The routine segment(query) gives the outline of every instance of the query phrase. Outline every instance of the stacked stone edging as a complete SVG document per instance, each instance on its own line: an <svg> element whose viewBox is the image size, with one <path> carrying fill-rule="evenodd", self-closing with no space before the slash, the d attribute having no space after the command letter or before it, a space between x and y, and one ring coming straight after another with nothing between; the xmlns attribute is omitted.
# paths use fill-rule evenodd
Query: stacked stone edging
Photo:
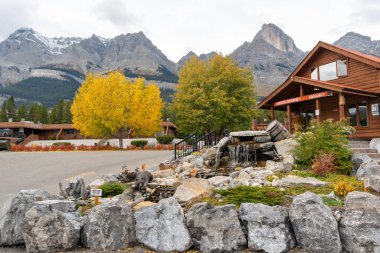
<svg viewBox="0 0 380 253"><path fill-rule="evenodd" d="M175 197L164 199L155 204L139 208L135 212L127 202L114 200L93 208L86 217L80 217L73 207L73 202L62 200L52 200L38 201L26 208L20 231L28 252L51 252L67 250L77 247L80 240L87 247L93 250L119 250L139 243L155 251L185 251L192 248L207 252L232 252L246 249L271 253L286 252L297 246L312 252L378 252L380 248L380 214L379 209L380 197L364 192L352 192L347 195L345 211L340 215L334 215L330 208L324 205L320 197L313 193L307 192L295 197L290 209L280 206L267 206L262 204L242 203L239 210L234 205L214 206L207 203L198 203L185 212ZM19 217L19 213L6 213L0 220L2 234L8 230L7 224L14 228L14 223L4 223L4 221ZM11 201L10 203L25 203L24 198L31 200L30 193L42 194L40 191L25 191L15 197L19 202ZM2 246L17 245L8 242L18 242L19 234L11 234Z"/></svg>

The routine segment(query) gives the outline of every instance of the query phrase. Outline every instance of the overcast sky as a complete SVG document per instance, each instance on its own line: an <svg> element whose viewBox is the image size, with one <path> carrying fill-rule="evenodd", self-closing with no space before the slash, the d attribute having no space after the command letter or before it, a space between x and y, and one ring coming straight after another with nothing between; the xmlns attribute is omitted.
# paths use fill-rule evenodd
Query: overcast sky
<svg viewBox="0 0 380 253"><path fill-rule="evenodd" d="M380 39L380 0L220 0L44 0L0 0L0 41L6 39L10 33L21 27L31 27L42 34L50 37L59 36L71 36L88 37L94 34L108 38L121 34L143 31L150 40L170 59L176 62L184 55L191 50L198 54L216 51L226 54L230 53L245 41L251 41L263 23L274 23L294 39L297 46L304 51L308 51L320 40L331 43L349 31L353 31L370 36L374 39Z"/></svg>

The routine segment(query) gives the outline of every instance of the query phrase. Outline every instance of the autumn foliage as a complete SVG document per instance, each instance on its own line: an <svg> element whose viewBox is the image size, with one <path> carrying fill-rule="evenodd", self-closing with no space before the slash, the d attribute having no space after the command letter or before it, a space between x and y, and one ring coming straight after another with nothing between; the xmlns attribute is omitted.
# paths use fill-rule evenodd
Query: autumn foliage
<svg viewBox="0 0 380 253"><path fill-rule="evenodd" d="M89 74L82 85L78 90L74 99L71 109L74 127L80 130L82 135L97 138L105 138L116 137L120 139L128 132L138 136L147 136L152 135L159 130L159 125L161 121L161 115L164 104L161 99L159 87L152 83L146 86L144 78L137 78L132 82L119 72L112 72L106 75ZM122 140L119 147L122 148Z"/></svg>

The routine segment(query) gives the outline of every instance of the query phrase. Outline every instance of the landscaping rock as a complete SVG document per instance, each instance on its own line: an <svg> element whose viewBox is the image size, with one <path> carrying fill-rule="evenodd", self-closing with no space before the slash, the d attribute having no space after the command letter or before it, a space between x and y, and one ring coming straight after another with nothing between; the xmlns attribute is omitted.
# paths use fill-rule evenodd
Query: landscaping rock
<svg viewBox="0 0 380 253"><path fill-rule="evenodd" d="M266 161L266 165L265 169L270 171L277 172L286 172L290 171L289 169L288 171L282 162L276 162L271 160L267 160L269 161Z"/></svg>
<svg viewBox="0 0 380 253"><path fill-rule="evenodd" d="M250 131L242 131L234 132L230 132L229 136L234 137L250 137L265 136L269 136L269 133L265 131L252 131L248 130Z"/></svg>
<svg viewBox="0 0 380 253"><path fill-rule="evenodd" d="M293 165L295 162L295 160L292 154L292 153L294 149L298 144L298 142L291 138L289 138L287 139L275 142L274 145L276 149L278 154L282 156L282 161L285 167L286 171L290 171L291 170Z"/></svg>
<svg viewBox="0 0 380 253"><path fill-rule="evenodd" d="M274 172L270 170L265 169L263 170L254 170L250 172L249 171L249 175L253 178L256 178L265 179L266 177L274 174Z"/></svg>
<svg viewBox="0 0 380 253"><path fill-rule="evenodd" d="M26 213L33 205L37 201L52 199L58 199L58 197L50 194L47 192L35 189L30 190L23 190L15 196L7 200L3 207L0 219L0 245L6 246L19 245L24 243L24 240L22 236L22 222L24 218Z"/></svg>
<svg viewBox="0 0 380 253"><path fill-rule="evenodd" d="M197 178L189 178L184 181L177 189L174 195L174 196L180 203L198 200L199 199L203 197L209 196L212 193L213 187L209 181L205 179Z"/></svg>
<svg viewBox="0 0 380 253"><path fill-rule="evenodd" d="M56 209L51 208L49 205L44 205L40 204L34 206L25 214L25 218L22 227L22 234L25 241L26 249L28 253L41 252L46 252L65 251L73 248L77 246L80 236L80 232L83 220L78 214L72 213L65 213Z"/></svg>
<svg viewBox="0 0 380 253"><path fill-rule="evenodd" d="M135 244L136 242L135 224L133 215L133 211L130 205L122 202L109 202L111 203L102 204L95 207L90 211L86 218L81 234L81 239L83 246L87 247L93 250L119 250Z"/></svg>
<svg viewBox="0 0 380 253"><path fill-rule="evenodd" d="M69 182L65 189L62 189L61 184L60 182L61 191L61 195L65 198L67 198L71 197L75 199L85 199L89 196L90 190L86 188L84 180L81 178L75 178ZM113 175L107 175L109 176L104 176L101 178L107 182L116 182L118 181L117 176Z"/></svg>
<svg viewBox="0 0 380 253"><path fill-rule="evenodd" d="M164 178L172 176L176 173L174 172L176 171L169 169L165 170L160 170L152 172L153 178Z"/></svg>
<svg viewBox="0 0 380 253"><path fill-rule="evenodd" d="M138 205L133 206L133 210L135 211L138 210L143 207L150 206L155 204L157 204L150 201L144 201L137 204Z"/></svg>
<svg viewBox="0 0 380 253"><path fill-rule="evenodd" d="M289 211L289 215L294 232L298 243L303 249L314 252L327 253L325 252L334 253L340 253L342 247L340 242L340 238L338 230L338 224L330 208L323 204L322 199L315 194L310 192L306 192L295 197Z"/></svg>
<svg viewBox="0 0 380 253"><path fill-rule="evenodd" d="M330 183L322 181L312 177L303 178L303 177L296 176L292 175L289 175L277 181L277 182L280 187L295 187L299 186L312 187L319 187L326 186Z"/></svg>
<svg viewBox="0 0 380 253"><path fill-rule="evenodd" d="M106 183L107 182L103 179L97 179L93 181L89 184L89 187L94 188L98 187Z"/></svg>
<svg viewBox="0 0 380 253"><path fill-rule="evenodd" d="M246 249L247 242L239 221L237 213L234 205L229 205L214 207L207 203L200 203L195 205L186 213L187 225L191 235L194 246L202 252L232 252L238 250Z"/></svg>
<svg viewBox="0 0 380 253"><path fill-rule="evenodd" d="M376 149L378 154L379 152L380 154L380 138L375 138L371 140L369 146L372 149Z"/></svg>
<svg viewBox="0 0 380 253"><path fill-rule="evenodd" d="M357 176L359 179L363 179L363 177L369 178L369 176L374 175L379 175L380 173L380 165L375 161L367 155L358 153L354 153L352 157L353 167L353 169L352 174Z"/></svg>
<svg viewBox="0 0 380 253"><path fill-rule="evenodd" d="M231 177L223 176L217 176L213 177L208 179L208 180L212 185L216 187L220 187L224 186L224 185L229 183L232 179Z"/></svg>
<svg viewBox="0 0 380 253"><path fill-rule="evenodd" d="M369 178L369 186L374 190L377 192L380 192L380 175L371 175Z"/></svg>
<svg viewBox="0 0 380 253"><path fill-rule="evenodd" d="M167 252L174 251L184 251L191 247L192 244L190 235L185 223L183 210L174 197L161 200L158 204L141 208L135 212L134 216L136 223L136 236L138 241L148 247L154 250Z"/></svg>
<svg viewBox="0 0 380 253"><path fill-rule="evenodd" d="M339 230L342 244L344 252L361 253L373 253L380 252L380 214L374 209L358 209L354 210L348 210L344 213L339 225Z"/></svg>
<svg viewBox="0 0 380 253"><path fill-rule="evenodd" d="M240 207L240 217L248 233L248 248L254 251L261 251L271 253L277 253L286 252L295 246L296 242L290 222L288 212L284 207L278 206L268 206L261 204L242 203Z"/></svg>
<svg viewBox="0 0 380 253"><path fill-rule="evenodd" d="M354 191L349 193L348 193L346 197L345 198L345 206L346 210L359 209L374 209L378 211L380 214L380 197L378 197L372 194L366 192L362 192Z"/></svg>
<svg viewBox="0 0 380 253"><path fill-rule="evenodd" d="M73 201L65 200L46 200L42 201L38 201L33 204L36 205L42 205L46 206L51 209L55 209L61 211L65 213L70 212L74 212L76 211L75 204Z"/></svg>

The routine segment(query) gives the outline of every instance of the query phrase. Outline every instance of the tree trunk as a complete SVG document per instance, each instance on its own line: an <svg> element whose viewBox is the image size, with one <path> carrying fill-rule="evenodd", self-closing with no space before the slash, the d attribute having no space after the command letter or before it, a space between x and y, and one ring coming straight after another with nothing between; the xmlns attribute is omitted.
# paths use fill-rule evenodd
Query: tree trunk
<svg viewBox="0 0 380 253"><path fill-rule="evenodd" d="M123 139L120 135L119 140L119 148L122 149L123 149Z"/></svg>

